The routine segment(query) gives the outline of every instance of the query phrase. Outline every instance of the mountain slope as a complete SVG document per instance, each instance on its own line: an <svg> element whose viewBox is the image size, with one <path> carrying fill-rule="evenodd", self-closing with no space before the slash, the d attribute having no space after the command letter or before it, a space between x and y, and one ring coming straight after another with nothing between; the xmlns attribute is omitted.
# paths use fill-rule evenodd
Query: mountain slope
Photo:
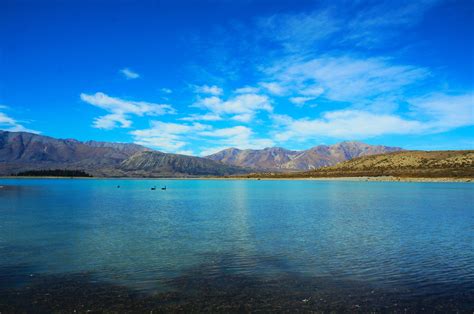
<svg viewBox="0 0 474 314"><path fill-rule="evenodd" d="M267 148L260 150L253 150L249 149L245 150L241 150L236 148L232 148L226 149L212 155L206 157L206 158L226 164L236 166L246 167L256 169L280 169L282 165L292 160L298 153L297 151L292 151L277 147Z"/></svg>
<svg viewBox="0 0 474 314"><path fill-rule="evenodd" d="M217 175L225 175L249 172L242 168L225 165L221 163L203 158L157 152L136 144L99 142L93 141L82 142L72 139L60 139L24 132L12 132L0 131L0 175L7 175L30 170L68 169L83 170L96 176L138 176L149 177L156 176Z"/></svg>
<svg viewBox="0 0 474 314"><path fill-rule="evenodd" d="M290 177L363 177L384 176L407 177L442 178L440 177L453 178L474 178L474 150L466 150L462 151L403 151L384 154L360 157L331 166L310 171L287 174L256 174L253 176Z"/></svg>
<svg viewBox="0 0 474 314"><path fill-rule="evenodd" d="M90 142L82 142L72 139L56 139L51 137L35 134L23 132L12 132L0 131L0 174L7 174L23 170L41 169L64 168L73 169L71 168L93 170L105 167L111 167L116 166L136 152L149 150L147 148L133 144Z"/></svg>
<svg viewBox="0 0 474 314"><path fill-rule="evenodd" d="M206 157L212 160L219 161L230 165L247 167L259 170L284 171L309 170L331 165L357 157L396 151L401 151L399 147L376 146L358 142L343 142L332 146L321 145L302 151L293 151L280 148L266 148L262 150L241 150L234 148L227 149Z"/></svg>
<svg viewBox="0 0 474 314"><path fill-rule="evenodd" d="M170 154L153 151L145 151L138 153L123 161L118 168L126 173L136 176L185 176L189 175L194 176L201 176L212 175L216 176L238 174L246 173L247 171L241 167L229 166L222 163L203 158L176 154Z"/></svg>

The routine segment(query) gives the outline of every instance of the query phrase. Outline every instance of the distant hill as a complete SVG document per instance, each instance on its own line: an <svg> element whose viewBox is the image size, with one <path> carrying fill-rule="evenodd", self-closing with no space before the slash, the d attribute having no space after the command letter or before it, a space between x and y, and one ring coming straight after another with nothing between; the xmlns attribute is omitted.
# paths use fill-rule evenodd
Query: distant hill
<svg viewBox="0 0 474 314"><path fill-rule="evenodd" d="M393 176L398 177L451 178L474 178L474 150L464 150L462 151L404 151L361 157L346 161L330 167L325 167L315 170L303 172L287 174L283 174L279 173L275 174L257 174L251 175L257 177L336 177Z"/></svg>
<svg viewBox="0 0 474 314"><path fill-rule="evenodd" d="M323 145L317 146L307 150L299 151L288 150L283 148L276 147L259 150L242 150L234 148L226 149L206 157L207 158L230 165L252 168L258 170L281 171L296 171L316 169L321 167L334 165L340 162L352 159L357 157L385 153L403 150L401 148L376 145L370 145L359 142L343 142L331 146Z"/></svg>

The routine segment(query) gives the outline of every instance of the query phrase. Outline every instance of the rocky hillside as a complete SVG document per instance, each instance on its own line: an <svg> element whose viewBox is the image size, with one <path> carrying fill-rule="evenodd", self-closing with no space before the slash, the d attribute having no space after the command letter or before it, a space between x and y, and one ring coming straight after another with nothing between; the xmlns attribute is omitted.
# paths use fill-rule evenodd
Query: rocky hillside
<svg viewBox="0 0 474 314"><path fill-rule="evenodd" d="M244 169L203 158L157 152L136 144L99 142L93 141L82 142L72 139L60 139L24 132L10 132L0 131L0 175L9 175L25 171L62 169L81 170L96 176L109 176L114 177L123 176L158 177L169 176L228 175L249 172Z"/></svg>
<svg viewBox="0 0 474 314"><path fill-rule="evenodd" d="M226 165L222 163L203 158L189 156L176 154L170 154L154 151L146 151L138 153L123 161L118 168L128 175L144 177L171 176L205 176L209 175L216 176L229 175L246 173L249 171L240 167Z"/></svg>
<svg viewBox="0 0 474 314"><path fill-rule="evenodd" d="M72 139L56 139L51 137L35 134L23 132L12 132L0 131L0 174L8 174L26 170L63 168L74 169L94 170L106 167L113 167L118 165L123 161L138 152L148 150L147 148L133 144L115 143L89 142L82 142Z"/></svg>
<svg viewBox="0 0 474 314"><path fill-rule="evenodd" d="M259 150L241 150L234 148L227 149L206 157L212 160L219 161L229 165L247 167L258 170L279 171L291 171L316 169L321 167L334 165L340 162L363 156L392 152L401 150L401 148L376 145L370 145L359 142L344 142L330 146L324 145L317 146L307 150L301 151L294 151L276 147Z"/></svg>
<svg viewBox="0 0 474 314"><path fill-rule="evenodd" d="M474 150L465 150L463 151L402 151L385 154L361 157L346 161L333 166L320 168L316 170L304 172L288 174L255 174L256 177L284 177L362 177L367 176L371 177L378 176L413 177L436 178L474 178Z"/></svg>
<svg viewBox="0 0 474 314"><path fill-rule="evenodd" d="M212 155L205 157L212 160L221 162L225 164L250 168L255 169L275 169L273 170L281 169L283 165L291 161L299 152L277 147L267 148L260 150L252 150L250 149L242 150L235 148L226 149Z"/></svg>

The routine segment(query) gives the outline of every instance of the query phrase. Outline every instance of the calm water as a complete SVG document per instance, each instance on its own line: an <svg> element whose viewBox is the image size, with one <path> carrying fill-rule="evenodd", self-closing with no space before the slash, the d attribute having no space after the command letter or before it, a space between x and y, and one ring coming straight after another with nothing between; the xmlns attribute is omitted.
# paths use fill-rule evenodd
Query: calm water
<svg viewBox="0 0 474 314"><path fill-rule="evenodd" d="M179 180L79 180L3 179L0 185L12 186L0 189L0 287L6 291L31 285L34 278L64 278L69 275L87 274L87 281L122 287L138 293L155 294L176 290L176 282L190 282L197 276L209 284L220 278L247 278L242 282L248 286L250 278L257 283L270 282L279 278L318 281L319 293L327 287L346 288L352 284L355 291L367 288L373 293L398 293L397 298L417 298L462 297L467 303L472 302L474 293L474 185L463 183L409 183L387 182ZM315 294L305 286L302 296ZM225 291L227 280L218 289ZM149 190L154 184L159 188L155 191ZM169 187L166 191L159 190L162 185ZM190 290L197 287L180 285Z"/></svg>

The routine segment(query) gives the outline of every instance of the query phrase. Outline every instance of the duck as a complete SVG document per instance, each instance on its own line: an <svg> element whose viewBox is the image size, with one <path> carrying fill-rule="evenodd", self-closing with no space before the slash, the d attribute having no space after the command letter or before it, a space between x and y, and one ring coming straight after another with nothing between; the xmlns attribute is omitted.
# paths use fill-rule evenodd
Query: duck
<svg viewBox="0 0 474 314"><path fill-rule="evenodd" d="M155 186L150 189L152 190L156 190L156 186Z"/></svg>
<svg viewBox="0 0 474 314"><path fill-rule="evenodd" d="M166 190L168 188L165 186L160 189L162 190Z"/></svg>

